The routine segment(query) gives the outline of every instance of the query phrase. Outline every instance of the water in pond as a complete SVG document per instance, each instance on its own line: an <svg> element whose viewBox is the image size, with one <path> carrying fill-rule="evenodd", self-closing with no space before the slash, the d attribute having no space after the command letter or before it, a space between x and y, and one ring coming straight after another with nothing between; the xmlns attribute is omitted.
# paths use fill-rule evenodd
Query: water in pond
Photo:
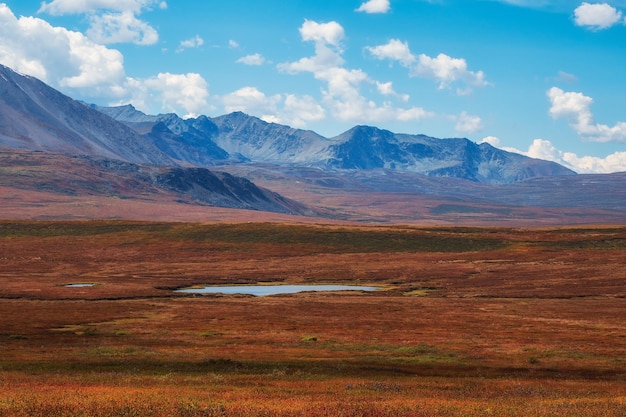
<svg viewBox="0 0 626 417"><path fill-rule="evenodd" d="M70 288L76 288L91 287L95 286L95 284L87 283L77 283L73 284L69 284L65 285L65 287Z"/></svg>
<svg viewBox="0 0 626 417"><path fill-rule="evenodd" d="M176 292L191 293L204 293L239 294L246 294L260 296L294 293L309 291L374 291L379 289L378 287L366 286L332 285L252 285L248 286L242 285L236 286L209 286L198 288L188 288L176 290Z"/></svg>

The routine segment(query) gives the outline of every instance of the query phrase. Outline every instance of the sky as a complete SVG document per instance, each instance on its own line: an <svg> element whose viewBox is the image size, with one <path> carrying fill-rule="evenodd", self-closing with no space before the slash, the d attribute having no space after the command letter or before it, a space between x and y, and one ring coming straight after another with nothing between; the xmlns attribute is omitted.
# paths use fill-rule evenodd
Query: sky
<svg viewBox="0 0 626 417"><path fill-rule="evenodd" d="M132 104L146 114L175 113L182 117L217 116L239 110L267 121L313 130L329 138L340 134L356 125L369 125L399 133L422 134L441 138L462 137L533 157L556 161L580 173L606 173L626 170L626 0L609 0L602 2L568 0L59 0L0 0L0 64L36 77L73 98L100 105Z"/></svg>

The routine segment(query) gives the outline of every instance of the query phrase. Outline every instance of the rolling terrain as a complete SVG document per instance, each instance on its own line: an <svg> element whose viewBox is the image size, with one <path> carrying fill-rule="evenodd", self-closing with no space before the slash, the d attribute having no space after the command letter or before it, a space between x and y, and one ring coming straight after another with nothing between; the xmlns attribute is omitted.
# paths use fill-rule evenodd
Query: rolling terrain
<svg viewBox="0 0 626 417"><path fill-rule="evenodd" d="M112 206L115 200L136 200L146 203L158 204L168 202L177 203L181 205L198 205L299 215L313 213L298 202L288 200L273 192L258 187L248 180L222 172L215 172L202 168L160 167L149 165L140 165L116 160L102 159L86 156L68 156L50 153L7 150L0 150L0 187L13 190L14 195L27 195L31 193L40 193L44 195L86 199L98 197L108 200ZM46 209L53 210L54 203L42 201L41 205L43 209L39 217L45 216ZM12 206L8 200L4 206L5 212ZM82 217L68 211L67 217ZM19 211L19 203L14 209Z"/></svg>
<svg viewBox="0 0 626 417"><path fill-rule="evenodd" d="M625 327L626 231L623 227L588 227L544 229L318 225L267 223L204 224L102 221L1 221L0 230L0 416L85 415L96 417L131 415L156 417L367 416L555 416L619 417L626 411L626 350ZM238 295L187 295L172 290L192 285L281 284L321 284L378 285L376 292L311 292L261 297ZM67 284L88 284L92 287L71 287Z"/></svg>
<svg viewBox="0 0 626 417"><path fill-rule="evenodd" d="M487 185L451 178L434 178L416 174L383 171L374 173L363 171L339 175L312 168L307 170L245 164L214 167L210 170L200 168L158 167L83 156L73 156L16 150L1 150L0 155L0 198L3 218L24 219L88 219L101 218L172 221L229 221L350 222L386 224L400 223L411 224L504 225L528 227L573 224L623 224L625 217L625 174L568 176L542 178L505 185Z"/></svg>

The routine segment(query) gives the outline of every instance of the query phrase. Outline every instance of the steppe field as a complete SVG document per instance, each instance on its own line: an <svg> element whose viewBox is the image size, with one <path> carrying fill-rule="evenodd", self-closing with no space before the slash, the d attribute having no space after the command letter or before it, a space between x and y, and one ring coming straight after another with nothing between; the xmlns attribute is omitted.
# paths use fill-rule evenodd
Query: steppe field
<svg viewBox="0 0 626 417"><path fill-rule="evenodd" d="M525 229L261 223L166 223L119 221L6 221L0 222L0 417L110 416L568 416L626 416L626 226ZM178 293L172 290L190 285L275 284L341 284L378 286L378 291L311 292L264 296ZM92 284L87 287L71 287L67 284Z"/></svg>

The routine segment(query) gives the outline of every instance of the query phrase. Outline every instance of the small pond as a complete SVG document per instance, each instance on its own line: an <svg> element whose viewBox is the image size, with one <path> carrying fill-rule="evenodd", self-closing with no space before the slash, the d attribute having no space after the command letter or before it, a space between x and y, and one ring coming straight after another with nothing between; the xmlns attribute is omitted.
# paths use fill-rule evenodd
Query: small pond
<svg viewBox="0 0 626 417"><path fill-rule="evenodd" d="M174 292L205 294L210 293L233 294L247 294L257 296L261 296L281 294L286 294L310 291L372 291L379 290L379 287L367 286L333 285L239 285L235 286L210 286L194 288L187 288L176 290Z"/></svg>

